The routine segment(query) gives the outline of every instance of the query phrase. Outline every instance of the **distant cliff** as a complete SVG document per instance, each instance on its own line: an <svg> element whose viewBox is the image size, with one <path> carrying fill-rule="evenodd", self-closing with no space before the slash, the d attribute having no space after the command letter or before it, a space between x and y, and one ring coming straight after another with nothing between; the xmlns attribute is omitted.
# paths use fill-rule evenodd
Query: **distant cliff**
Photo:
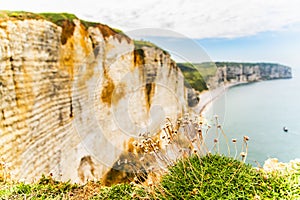
<svg viewBox="0 0 300 200"><path fill-rule="evenodd" d="M251 82L267 80L278 79L292 78L291 68L283 65L270 63L243 63L221 62L216 62L217 70L215 76L211 76L207 77L207 85L211 88L215 88L221 83L244 82Z"/></svg>
<svg viewBox="0 0 300 200"><path fill-rule="evenodd" d="M251 82L267 80L278 79L292 78L292 72L291 68L283 65L271 63L245 63L223 62L217 62L215 63L204 63L198 64L182 63L178 63L178 65L183 72L185 76L186 80L189 84L200 92L209 88L215 88L223 84L239 82ZM189 77L193 74L193 77L197 76L198 83Z"/></svg>
<svg viewBox="0 0 300 200"><path fill-rule="evenodd" d="M83 181L90 179L98 179L107 173L113 164L119 160L123 151L127 151L133 138L145 130L154 135L164 121L164 117L168 116L173 122L187 110L187 95L182 74L168 53L158 48L145 45L135 47L134 42L120 31L102 24L83 21L72 15L64 13L58 14L51 13L37 14L21 12L0 12L0 145L1 159L7 163L12 178L33 181L42 175L52 173L54 177L62 180Z"/></svg>

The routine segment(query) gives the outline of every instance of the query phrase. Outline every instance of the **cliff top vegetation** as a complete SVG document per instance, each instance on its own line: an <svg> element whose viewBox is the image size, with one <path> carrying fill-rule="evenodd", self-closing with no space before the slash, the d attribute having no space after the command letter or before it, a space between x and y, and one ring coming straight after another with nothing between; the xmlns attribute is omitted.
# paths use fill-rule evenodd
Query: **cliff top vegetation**
<svg viewBox="0 0 300 200"><path fill-rule="evenodd" d="M73 21L71 20L76 19L80 20L83 25L87 28L89 27L93 27L102 24L97 22L92 22L79 19L76 15L68 13L34 13L23 11L0 11L0 19L15 19L19 20L32 19L43 19L51 22L59 26L61 26L63 25L63 21L66 20ZM124 33L120 30L115 28L111 28L117 33L119 33L123 34Z"/></svg>
<svg viewBox="0 0 300 200"><path fill-rule="evenodd" d="M200 92L208 89L206 84L205 82L207 77L210 76L214 75L216 71L216 68L214 64L213 63L203 64L182 63L181 63L177 63L177 65L180 69L182 72L184 76L186 85L189 85L196 90Z"/></svg>
<svg viewBox="0 0 300 200"><path fill-rule="evenodd" d="M143 48L141 47L150 47L161 50L162 51L166 54L170 54L167 51L161 48L155 44L149 41L141 40L134 40L135 49L138 50Z"/></svg>
<svg viewBox="0 0 300 200"><path fill-rule="evenodd" d="M178 161L174 166L169 168L169 172L162 177L160 182L147 186L137 183L112 185L111 187L104 186L99 182L89 182L84 185L72 184L69 182L62 182L56 181L50 177L43 176L38 182L34 184L16 183L0 182L0 197L6 199L22 199L26 198L35 199L205 199L209 198L214 199L295 199L300 198L300 187L299 189L300 170L296 173L286 175L267 173L263 171L255 169L251 166L235 159L220 155L208 155L204 157L195 155Z"/></svg>

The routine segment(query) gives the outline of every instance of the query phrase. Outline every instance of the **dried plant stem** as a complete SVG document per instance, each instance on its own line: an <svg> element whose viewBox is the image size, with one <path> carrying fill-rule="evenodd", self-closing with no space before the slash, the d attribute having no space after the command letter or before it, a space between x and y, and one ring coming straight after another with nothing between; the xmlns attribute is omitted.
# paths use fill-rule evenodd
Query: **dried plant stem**
<svg viewBox="0 0 300 200"><path fill-rule="evenodd" d="M234 142L235 152L234 160L235 159L237 158L237 146L236 142Z"/></svg>
<svg viewBox="0 0 300 200"><path fill-rule="evenodd" d="M218 128L222 131L221 132L225 139L228 153L228 157L229 156L231 155L229 143L228 139L224 131L221 126L221 124Z"/></svg>

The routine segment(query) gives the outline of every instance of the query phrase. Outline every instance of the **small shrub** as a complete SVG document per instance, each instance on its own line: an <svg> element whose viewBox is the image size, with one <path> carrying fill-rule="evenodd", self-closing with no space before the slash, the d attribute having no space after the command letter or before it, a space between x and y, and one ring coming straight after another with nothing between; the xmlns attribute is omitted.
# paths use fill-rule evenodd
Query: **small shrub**
<svg viewBox="0 0 300 200"><path fill-rule="evenodd" d="M261 199L272 198L278 199L287 197L294 191L290 187L287 177L271 175L255 169L250 165L240 161L225 156L217 155L208 155L199 159L199 156L194 155L187 159L179 161L174 167L170 168L170 172L163 177L160 187L160 190L157 190L161 199L171 199L175 198L188 199L194 198L199 199L252 199L260 197Z"/></svg>

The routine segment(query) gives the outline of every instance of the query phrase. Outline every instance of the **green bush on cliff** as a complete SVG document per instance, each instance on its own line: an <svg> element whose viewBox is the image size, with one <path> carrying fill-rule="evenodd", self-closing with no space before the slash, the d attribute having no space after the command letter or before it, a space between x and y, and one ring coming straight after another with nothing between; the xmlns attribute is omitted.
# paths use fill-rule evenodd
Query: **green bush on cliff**
<svg viewBox="0 0 300 200"><path fill-rule="evenodd" d="M116 198L129 199L133 198L140 199L146 198L151 199L258 199L293 199L300 198L300 191L299 184L300 172L288 176L269 174L256 169L249 165L229 157L218 155L210 155L200 158L195 155L180 161L174 166L170 168L168 173L162 177L161 182L150 190L141 191L138 187L128 184L122 184L111 187L101 191L99 195L94 198L101 199L114 199Z"/></svg>
<svg viewBox="0 0 300 200"><path fill-rule="evenodd" d="M200 68L196 65L198 64L184 63L177 63L178 68L179 67L183 74L185 79L185 84L187 87L191 87L200 92L208 89L206 84L205 77L203 74L205 75L204 70L200 70L203 68Z"/></svg>
<svg viewBox="0 0 300 200"><path fill-rule="evenodd" d="M192 199L190 198L205 199L209 198L214 199L245 199L262 198L260 199L273 198L277 199L287 197L291 192L289 183L283 176L277 176L267 175L263 172L256 170L251 166L240 161L228 157L217 155L209 155L199 159L197 155L178 162L175 166L171 168L169 173L162 178L161 186L163 193L167 194L166 199L170 199L173 197L180 197L184 199ZM164 194L160 196L164 199Z"/></svg>

